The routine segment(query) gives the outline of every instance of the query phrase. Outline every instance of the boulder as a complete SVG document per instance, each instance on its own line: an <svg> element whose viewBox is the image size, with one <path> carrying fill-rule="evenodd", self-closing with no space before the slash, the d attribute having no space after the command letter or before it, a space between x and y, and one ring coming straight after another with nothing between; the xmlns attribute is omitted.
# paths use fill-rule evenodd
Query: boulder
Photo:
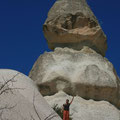
<svg viewBox="0 0 120 120"><path fill-rule="evenodd" d="M39 92L37 88L31 79L23 74L19 72L11 70L4 69L0 69L0 120L49 120L47 119L56 120L61 120L58 116L48 104Z"/></svg>
<svg viewBox="0 0 120 120"><path fill-rule="evenodd" d="M119 79L117 75L113 66L107 59L100 55L90 48L86 47L85 47L80 51L75 50L68 48L56 48L54 52L46 52L38 58L29 74L29 77L35 81L38 86L40 91L42 95L46 96L47 95L52 95L62 90L68 94L71 95L78 95L86 99L103 100L104 100L108 101L117 106L118 105L119 97L120 97L119 92Z"/></svg>
<svg viewBox="0 0 120 120"><path fill-rule="evenodd" d="M120 111L114 106L108 102L104 101L101 101L97 102L99 101L90 100L86 100L78 96L75 96L74 100L70 107L70 116L72 119L73 120L119 120L120 116ZM68 99L71 100L72 98L72 96L70 96L65 93L61 91L60 92L55 94L56 95L50 96L46 96L45 98L47 101L51 106L52 108L54 105L58 105L57 107L61 108L65 102L67 98Z"/></svg>
<svg viewBox="0 0 120 120"><path fill-rule="evenodd" d="M45 37L48 43L49 48L53 50L54 48L59 47L67 47L75 49L75 50L79 50L83 48L83 46L88 46L93 49L97 52L104 56L107 49L107 46L106 37L96 18L88 5L87 6L86 0L57 0L53 6L50 10L48 14L48 16L43 26L43 29Z"/></svg>

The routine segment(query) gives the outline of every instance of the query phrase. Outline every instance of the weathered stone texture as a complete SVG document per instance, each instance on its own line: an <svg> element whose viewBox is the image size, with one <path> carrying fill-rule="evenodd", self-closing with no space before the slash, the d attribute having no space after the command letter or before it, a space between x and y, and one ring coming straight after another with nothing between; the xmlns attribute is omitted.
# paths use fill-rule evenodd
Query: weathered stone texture
<svg viewBox="0 0 120 120"><path fill-rule="evenodd" d="M104 56L107 49L107 46L106 37L101 28L96 18L91 10L87 4L85 0L57 0L53 6L50 10L48 14L48 17L43 26L43 29L46 40L47 38L49 48L52 49L56 48L57 47L67 47L79 50L83 48L83 46L88 46L93 49L97 52Z"/></svg>

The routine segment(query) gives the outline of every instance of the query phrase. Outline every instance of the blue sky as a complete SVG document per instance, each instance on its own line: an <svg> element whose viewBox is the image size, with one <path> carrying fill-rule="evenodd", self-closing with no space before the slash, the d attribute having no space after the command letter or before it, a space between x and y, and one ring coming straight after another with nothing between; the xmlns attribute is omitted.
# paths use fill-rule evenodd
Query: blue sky
<svg viewBox="0 0 120 120"><path fill-rule="evenodd" d="M48 48L46 41L43 35L42 28L42 26L47 16L47 14L49 10L55 1L56 0L0 0L0 68L5 68L17 70L27 75L32 67L34 63L40 55L41 54L45 52L43 51L50 51ZM106 55L106 56L113 64L116 69L119 76L120 76L120 46L120 42L119 38L120 32L120 9L119 4L120 6L120 0L112 1L114 0L86 0L89 2L88 3L98 19L103 29L103 30L107 36L108 42L108 49Z"/></svg>

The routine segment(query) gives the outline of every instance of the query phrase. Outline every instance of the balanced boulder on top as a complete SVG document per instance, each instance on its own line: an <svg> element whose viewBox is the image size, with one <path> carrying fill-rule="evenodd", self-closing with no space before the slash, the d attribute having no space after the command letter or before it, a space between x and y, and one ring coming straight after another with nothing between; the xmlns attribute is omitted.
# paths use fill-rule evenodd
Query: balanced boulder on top
<svg viewBox="0 0 120 120"><path fill-rule="evenodd" d="M79 50L83 48L83 46L88 46L93 49L97 52L104 56L107 49L107 46L106 37L99 24L96 18L93 13L89 7L86 2L86 0L57 0L53 6L50 10L48 14L48 17L43 26L43 29L46 40L47 38L48 45L50 49L53 49L57 47L67 47Z"/></svg>

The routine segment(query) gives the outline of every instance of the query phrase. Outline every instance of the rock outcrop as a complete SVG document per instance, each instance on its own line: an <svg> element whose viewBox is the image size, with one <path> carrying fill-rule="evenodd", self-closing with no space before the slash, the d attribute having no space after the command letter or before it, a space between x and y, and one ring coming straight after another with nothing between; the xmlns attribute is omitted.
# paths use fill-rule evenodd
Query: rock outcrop
<svg viewBox="0 0 120 120"><path fill-rule="evenodd" d="M119 110L114 107L116 106L114 106L109 103L105 101L95 102L97 101L89 100L85 100L82 98L78 96L76 96L71 106L70 107L70 116L72 119L73 120L119 120L120 118L120 112ZM62 106L66 99L67 99L71 100L72 98L72 97L68 95L63 92L60 92L52 96L46 96L45 98L49 104L53 107L54 105L58 104L59 107L63 107Z"/></svg>
<svg viewBox="0 0 120 120"><path fill-rule="evenodd" d="M52 107L56 104L61 108L67 98L72 98L68 95L76 96L75 97L74 101L71 106L71 112L73 120L120 120L120 111L116 108L120 108L120 80L112 64L104 57L107 49L106 37L96 18L86 2L86 0L57 0L53 6L48 13L48 17L45 22L43 26L43 31L46 39L48 43L49 48L55 51L50 52L46 52L39 57L33 66L29 74L29 77L34 80L39 89L40 92Z"/></svg>
<svg viewBox="0 0 120 120"><path fill-rule="evenodd" d="M97 52L104 56L105 56L105 54L107 47L106 37L101 28L96 18L93 13L89 7L86 2L86 0L57 0L53 6L50 10L48 14L48 17L43 26L43 29L46 40L47 38L49 48L52 49L56 48L57 47L67 47L72 48L76 50L79 50L83 48L83 46L88 46L93 49Z"/></svg>
<svg viewBox="0 0 120 120"><path fill-rule="evenodd" d="M35 81L38 86L40 91L42 95L46 96L47 95L52 95L62 90L68 94L73 95L78 95L86 99L103 100L104 100L108 101L117 106L119 99L119 79L116 74L113 65L105 58L98 54L93 50L87 47L84 47L81 51L77 51L72 49L66 48L56 48L54 52L47 52L40 56L36 62L35 63L29 75L29 77Z"/></svg>
<svg viewBox="0 0 120 120"><path fill-rule="evenodd" d="M46 120L44 119L49 118L52 120L61 120L60 118L47 103L43 97L42 97L37 88L31 79L23 74L16 71L10 70L0 69L0 119L3 120Z"/></svg>

